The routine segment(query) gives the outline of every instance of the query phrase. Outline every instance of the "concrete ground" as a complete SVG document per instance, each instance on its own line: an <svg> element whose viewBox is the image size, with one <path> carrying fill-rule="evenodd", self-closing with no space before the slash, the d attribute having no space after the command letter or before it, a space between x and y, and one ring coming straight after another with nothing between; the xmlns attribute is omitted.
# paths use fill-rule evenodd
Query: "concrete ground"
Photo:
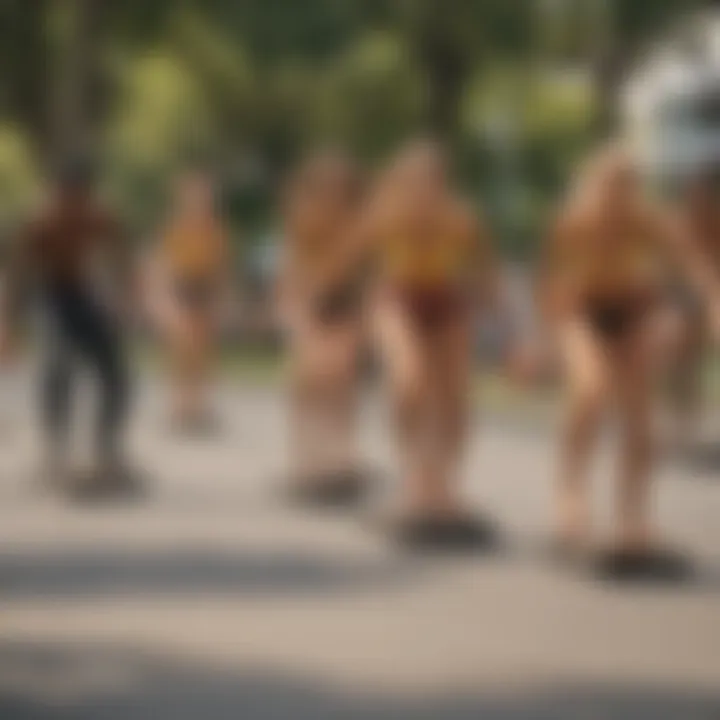
<svg viewBox="0 0 720 720"><path fill-rule="evenodd" d="M446 559L410 557L387 545L364 515L312 516L284 506L277 493L282 464L283 404L278 388L229 382L217 394L228 427L218 440L181 443L166 432L160 392L151 382L143 386L132 437L135 454L152 481L151 495L142 503L90 509L72 506L40 492L31 479L35 448L27 384L21 380L3 391L7 427L0 443L0 716L1 720L202 718L323 720L329 718L620 720L712 720L720 718L720 473L717 467L667 463L658 482L657 514L669 536L696 555L698 568L694 581L675 587L612 587L552 566L543 555L549 515L554 448L549 421L525 422L519 407L512 416L479 412L465 478L471 502L490 509L504 525L506 548L495 556ZM386 472L388 493L392 487L392 456L383 406L371 400L363 414L363 443L369 461ZM598 532L607 528L610 466L605 456L598 468Z"/></svg>

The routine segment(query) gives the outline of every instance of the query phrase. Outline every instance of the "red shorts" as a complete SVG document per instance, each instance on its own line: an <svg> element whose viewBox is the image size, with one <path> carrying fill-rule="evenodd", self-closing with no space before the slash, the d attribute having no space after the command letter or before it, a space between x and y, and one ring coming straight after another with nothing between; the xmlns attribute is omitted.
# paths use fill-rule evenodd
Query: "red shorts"
<svg viewBox="0 0 720 720"><path fill-rule="evenodd" d="M658 297L656 292L642 290L635 292L631 292L609 297L597 296L591 296L586 298L583 304L583 312L594 331L607 341L616 341L621 340L633 333L657 305Z"/></svg>
<svg viewBox="0 0 720 720"><path fill-rule="evenodd" d="M393 296L405 309L414 323L423 331L435 331L465 316L468 310L468 301L467 294L457 287L451 286L425 287L397 286L391 290Z"/></svg>

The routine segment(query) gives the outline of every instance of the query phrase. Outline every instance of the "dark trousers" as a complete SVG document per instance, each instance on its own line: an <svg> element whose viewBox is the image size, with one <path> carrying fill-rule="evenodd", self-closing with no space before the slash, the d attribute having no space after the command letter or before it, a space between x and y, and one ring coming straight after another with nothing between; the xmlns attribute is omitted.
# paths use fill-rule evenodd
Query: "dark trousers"
<svg viewBox="0 0 720 720"><path fill-rule="evenodd" d="M116 451L127 413L129 394L128 375L117 322L90 289L79 284L45 288L44 297L45 310L49 326L48 347L46 351L42 387L42 411L45 430L50 441L58 444L65 441L69 425L73 392L73 380L80 360L89 366L99 380L100 400L96 432L97 450L101 453L112 453Z"/></svg>

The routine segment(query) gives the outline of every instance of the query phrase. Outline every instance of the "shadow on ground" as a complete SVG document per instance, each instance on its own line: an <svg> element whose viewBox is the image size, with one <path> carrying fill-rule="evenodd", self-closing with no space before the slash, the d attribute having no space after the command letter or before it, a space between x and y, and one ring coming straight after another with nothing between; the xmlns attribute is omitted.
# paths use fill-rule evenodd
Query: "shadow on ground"
<svg viewBox="0 0 720 720"><path fill-rule="evenodd" d="M667 447L664 453L664 459L672 466L681 471L688 477L695 479L699 477L705 480L715 480L720 479L720 436L716 441L704 440L679 447Z"/></svg>
<svg viewBox="0 0 720 720"><path fill-rule="evenodd" d="M292 550L182 551L96 549L71 551L0 553L0 600L13 601L28 599L48 600L81 598L201 595L268 596L291 599L302 597L338 595L380 591L421 582L428 571L444 567L456 567L458 558L407 553L388 553L371 559L338 554L333 556ZM616 589L645 587L675 593L715 593L720 591L720 568L715 564L694 564L691 559L688 577L673 579L663 577L612 581L595 578L597 582ZM498 546L491 551L462 557L462 562L472 567L520 562L544 565L548 571L567 573L568 569L556 567L547 550L536 543L522 544L501 537ZM590 570L577 568L577 581L593 580Z"/></svg>
<svg viewBox="0 0 720 720"><path fill-rule="evenodd" d="M418 693L411 697L341 690L324 683L251 670L231 675L127 653L110 652L97 648L13 645L0 650L0 716L5 720L192 720L362 720L713 720L720 715L720 693L707 693L665 686L562 685L509 692L494 691L441 695Z"/></svg>
<svg viewBox="0 0 720 720"><path fill-rule="evenodd" d="M0 554L0 597L5 599L69 597L108 595L130 596L151 593L172 594L185 592L283 595L340 593L375 589L405 582L414 572L415 565L399 558L373 561L344 557L330 557L291 551L277 552L239 550L235 552L178 552L95 550L51 553L40 555L27 552L20 554Z"/></svg>
<svg viewBox="0 0 720 720"><path fill-rule="evenodd" d="M692 471L704 473L712 474L712 479L720 479L720 437L716 442L705 441L701 443L697 443L690 448L686 448L676 460L678 464L687 468Z"/></svg>

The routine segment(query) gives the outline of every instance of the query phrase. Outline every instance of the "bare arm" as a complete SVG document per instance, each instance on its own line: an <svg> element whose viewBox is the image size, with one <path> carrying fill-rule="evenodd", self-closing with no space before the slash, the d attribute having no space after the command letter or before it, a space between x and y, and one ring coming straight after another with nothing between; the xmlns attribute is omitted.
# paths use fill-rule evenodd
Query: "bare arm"
<svg viewBox="0 0 720 720"><path fill-rule="evenodd" d="M669 253L676 261L681 271L706 303L708 316L711 328L716 340L720 340L720 285L713 270L713 264L710 258L705 257L700 245L683 224L675 217L657 212L653 212L651 216L652 228L655 232L655 236L659 238Z"/></svg>
<svg viewBox="0 0 720 720"><path fill-rule="evenodd" d="M561 320L571 308L574 301L571 284L573 279L569 274L570 270L566 265L569 252L577 234L576 224L565 211L555 219L544 242L539 262L535 289L536 303L540 315L548 325L552 326Z"/></svg>
<svg viewBox="0 0 720 720"><path fill-rule="evenodd" d="M700 244L687 229L685 225L672 215L655 210L650 213L651 232L660 240L667 251L676 262L688 281L711 308L720 304L720 285L713 270L711 259L705 257Z"/></svg>
<svg viewBox="0 0 720 720"><path fill-rule="evenodd" d="M367 275L374 258L375 245L378 237L378 229L382 221L376 208L369 207L363 212L359 213L353 221L348 223L348 227L338 241L338 249L329 262L322 267L323 276L311 291L315 292L323 292L334 289L348 282L352 282Z"/></svg>

